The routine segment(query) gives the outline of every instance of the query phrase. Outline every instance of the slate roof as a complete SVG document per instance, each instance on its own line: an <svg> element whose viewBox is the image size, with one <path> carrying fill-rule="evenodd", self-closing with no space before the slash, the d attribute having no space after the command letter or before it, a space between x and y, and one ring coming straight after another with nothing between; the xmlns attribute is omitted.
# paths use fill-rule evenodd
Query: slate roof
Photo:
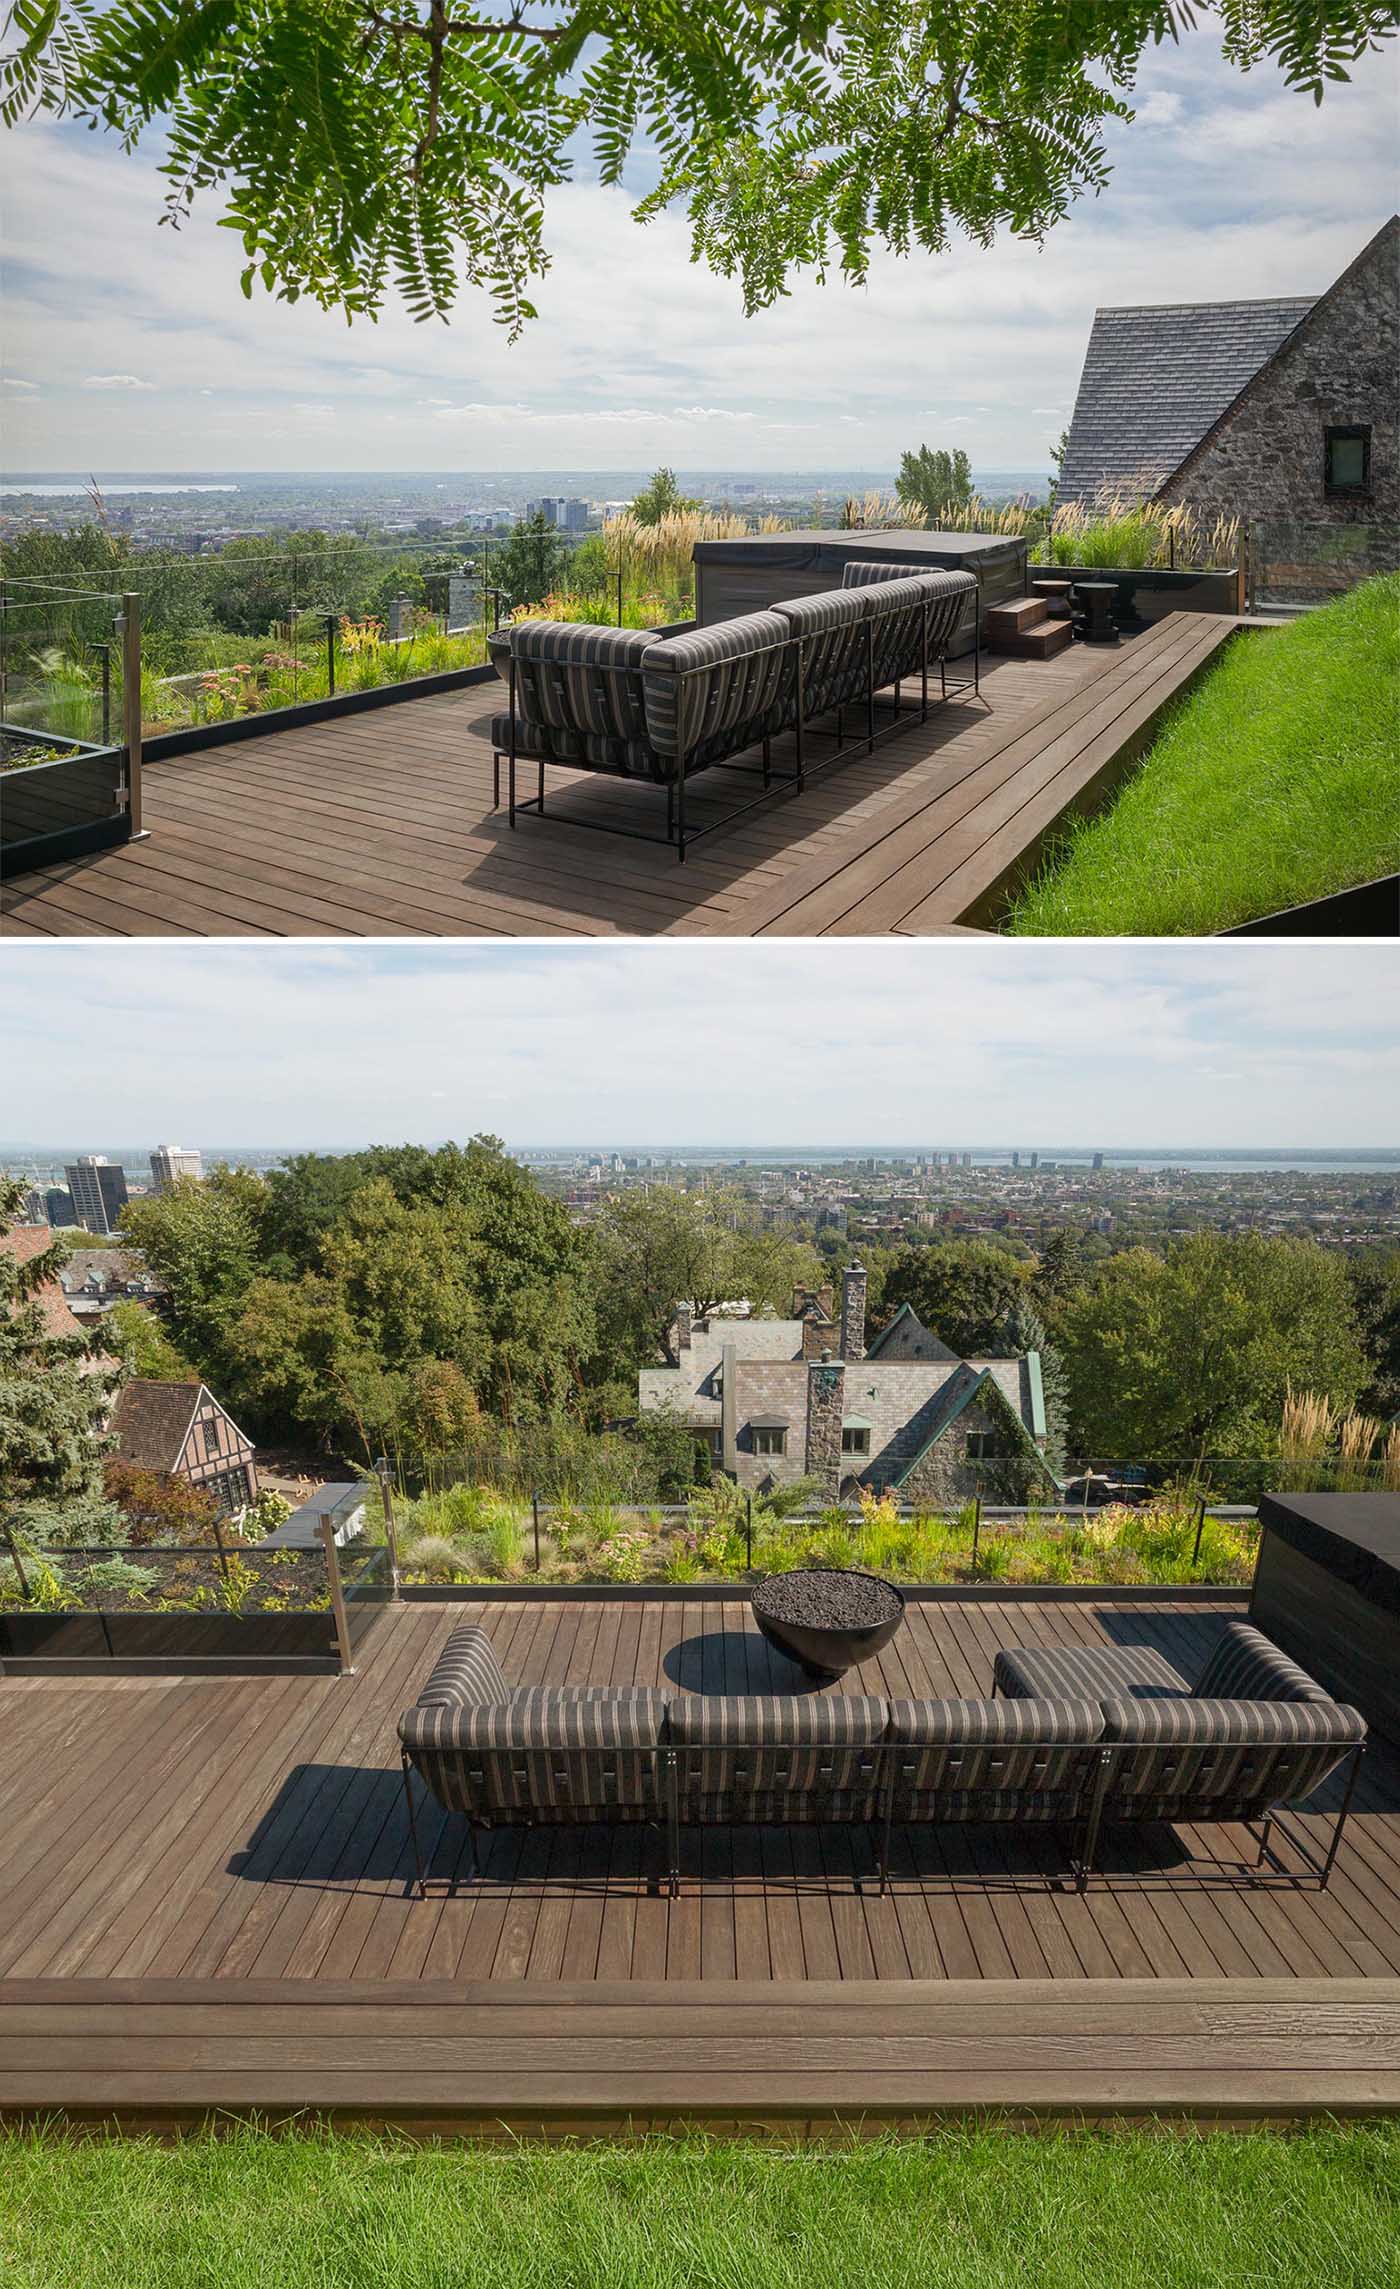
<svg viewBox="0 0 1400 2289"><path fill-rule="evenodd" d="M173 1474L183 1452L191 1424L206 1391L202 1384L133 1379L119 1392L110 1425L120 1457L132 1465Z"/></svg>
<svg viewBox="0 0 1400 2289"><path fill-rule="evenodd" d="M1172 474L1250 381L1270 361L1313 307L1316 296L1256 301L1101 308L1095 312L1057 494L1058 502L1091 501L1101 490L1148 493Z"/></svg>

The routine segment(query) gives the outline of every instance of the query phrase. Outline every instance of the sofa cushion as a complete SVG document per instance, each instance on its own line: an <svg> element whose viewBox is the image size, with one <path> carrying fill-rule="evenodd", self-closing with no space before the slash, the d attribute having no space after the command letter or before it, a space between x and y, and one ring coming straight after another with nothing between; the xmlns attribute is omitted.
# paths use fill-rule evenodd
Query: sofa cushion
<svg viewBox="0 0 1400 2289"><path fill-rule="evenodd" d="M1228 1622L1194 1689L1198 1697L1235 1700L1331 1701L1331 1696L1260 1631L1244 1621Z"/></svg>
<svg viewBox="0 0 1400 2289"><path fill-rule="evenodd" d="M887 1727L887 1705L879 1696L831 1695L679 1696L669 1703L665 1739L676 1748L676 1767L682 1818L688 1821L866 1820L874 1817L881 1774L880 1747Z"/></svg>
<svg viewBox="0 0 1400 2289"><path fill-rule="evenodd" d="M1271 1805L1308 1795L1334 1769L1348 1749L1366 1738L1366 1725L1358 1710L1335 1702L1161 1698L1103 1700L1104 1741L1122 1745L1110 1778L1108 1809L1126 1810L1132 1817L1179 1817L1194 1807L1204 1817L1219 1820L1256 1817Z"/></svg>
<svg viewBox="0 0 1400 2289"><path fill-rule="evenodd" d="M892 581L927 577L932 569L927 565L878 561L859 561L847 560L842 569L841 587L846 590L884 584Z"/></svg>
<svg viewBox="0 0 1400 2289"><path fill-rule="evenodd" d="M418 1697L418 1708L437 1707L461 1708L477 1702L499 1700L509 1691L487 1632L477 1624L463 1622L452 1629Z"/></svg>
<svg viewBox="0 0 1400 2289"><path fill-rule="evenodd" d="M1143 1645L1116 1646L1098 1645L1002 1649L994 1659L994 1680L1001 1693L1014 1697L1091 1697L1097 1702L1107 1693L1122 1698L1188 1696L1192 1690L1187 1681L1153 1648Z"/></svg>
<svg viewBox="0 0 1400 2289"><path fill-rule="evenodd" d="M889 1738L898 1751L893 1760L896 1810L901 1817L937 1818L966 1816L941 1809L943 1799L970 1798L984 1791L1004 1798L1018 1791L1061 1795L1067 1790L1077 1794L1089 1767L1097 1765L1097 1746L1104 1729L1099 1705L1086 1699L950 1699L896 1699L890 1702Z"/></svg>
<svg viewBox="0 0 1400 2289"><path fill-rule="evenodd" d="M515 751L518 758L554 762L576 768L584 767L586 760L584 740L579 734L553 726L531 721L518 713L514 720ZM512 719L509 712L498 712L491 719L492 748L504 756L509 753L512 735Z"/></svg>

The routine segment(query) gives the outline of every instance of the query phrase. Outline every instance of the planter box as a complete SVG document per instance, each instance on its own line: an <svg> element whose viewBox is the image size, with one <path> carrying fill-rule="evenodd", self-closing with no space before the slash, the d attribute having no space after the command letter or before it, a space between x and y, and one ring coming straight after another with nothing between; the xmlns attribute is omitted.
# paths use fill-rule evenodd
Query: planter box
<svg viewBox="0 0 1400 2289"><path fill-rule="evenodd" d="M358 691L352 691L287 707L247 713L217 723L155 734L143 739L143 761L152 762L359 713L405 701L438 696L496 680L496 670L489 662Z"/></svg>
<svg viewBox="0 0 1400 2289"><path fill-rule="evenodd" d="M125 842L130 837L130 817L126 806L124 749L79 744L77 753L59 760L0 773L0 878L72 859ZM7 735L18 736L9 725L0 727Z"/></svg>

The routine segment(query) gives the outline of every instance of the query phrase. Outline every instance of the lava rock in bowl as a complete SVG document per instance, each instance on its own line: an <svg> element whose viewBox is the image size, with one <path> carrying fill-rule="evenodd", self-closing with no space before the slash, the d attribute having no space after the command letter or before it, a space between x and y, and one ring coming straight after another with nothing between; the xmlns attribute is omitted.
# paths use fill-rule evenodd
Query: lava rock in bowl
<svg viewBox="0 0 1400 2289"><path fill-rule="evenodd" d="M829 1683L882 1649L894 1636L905 1613L904 1593L879 1576L853 1569L810 1567L772 1575L756 1584L751 1594L752 1611L759 1630L771 1645L798 1661L808 1675Z"/></svg>

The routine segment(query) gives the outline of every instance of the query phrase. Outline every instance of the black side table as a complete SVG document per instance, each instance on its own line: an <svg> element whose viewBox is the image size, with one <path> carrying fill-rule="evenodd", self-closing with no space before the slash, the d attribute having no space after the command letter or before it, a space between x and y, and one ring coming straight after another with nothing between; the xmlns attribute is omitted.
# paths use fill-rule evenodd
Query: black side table
<svg viewBox="0 0 1400 2289"><path fill-rule="evenodd" d="M1118 634L1112 606L1118 593L1116 582L1081 581L1074 583L1074 599L1079 615L1075 632L1087 641L1101 643L1113 642Z"/></svg>

